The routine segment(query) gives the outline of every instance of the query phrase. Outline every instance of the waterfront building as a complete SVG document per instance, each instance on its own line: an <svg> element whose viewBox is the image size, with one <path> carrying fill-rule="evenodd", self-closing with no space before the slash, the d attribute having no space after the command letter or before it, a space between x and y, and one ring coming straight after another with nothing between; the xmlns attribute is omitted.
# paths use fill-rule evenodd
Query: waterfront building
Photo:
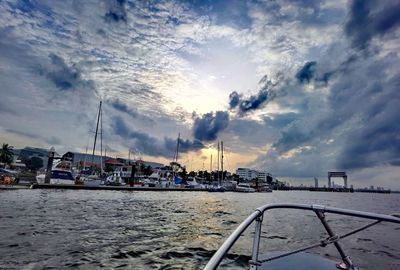
<svg viewBox="0 0 400 270"><path fill-rule="evenodd" d="M117 158L117 160L118 160L126 165L135 164L142 164L146 167L150 166L153 169L160 169L164 167L164 164L156 162L139 160L135 160L122 158Z"/></svg>
<svg viewBox="0 0 400 270"><path fill-rule="evenodd" d="M318 188L318 178L314 177L315 184L314 185L315 188Z"/></svg>
<svg viewBox="0 0 400 270"><path fill-rule="evenodd" d="M246 181L250 181L256 178L258 178L258 180L262 182L266 182L271 183L273 179L271 174L264 170L260 171L248 168L237 168L236 173L240 179L242 179Z"/></svg>
<svg viewBox="0 0 400 270"><path fill-rule="evenodd" d="M39 158L43 160L43 168L46 168L47 166L49 153L49 149L39 148L26 146L28 147L26 147L22 149L15 149L13 150L14 154L14 162L17 163L17 160L22 161L25 159L29 159L33 157L35 157ZM60 157L60 155L59 154L55 152L55 158Z"/></svg>
<svg viewBox="0 0 400 270"><path fill-rule="evenodd" d="M258 172L255 170L248 168L237 168L236 173L239 177L241 179L248 181L254 179L258 177Z"/></svg>
<svg viewBox="0 0 400 270"><path fill-rule="evenodd" d="M258 171L257 175L258 179L262 181L262 182L266 182L267 181L267 177L268 173L265 171Z"/></svg>
<svg viewBox="0 0 400 270"><path fill-rule="evenodd" d="M92 156L92 154L88 154L75 152L66 152L62 157L63 160L67 160L72 162L75 165L79 164L80 166L84 164L85 162L85 166L89 166L101 167L101 163L102 161L104 166L105 159L106 160L111 159L111 157L96 155Z"/></svg>

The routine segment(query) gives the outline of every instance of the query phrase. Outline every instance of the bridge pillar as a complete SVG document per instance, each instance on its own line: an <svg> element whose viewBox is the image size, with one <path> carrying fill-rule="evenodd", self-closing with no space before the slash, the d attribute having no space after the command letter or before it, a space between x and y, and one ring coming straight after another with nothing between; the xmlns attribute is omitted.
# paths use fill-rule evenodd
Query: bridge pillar
<svg viewBox="0 0 400 270"><path fill-rule="evenodd" d="M344 178L344 187L347 188L347 176L342 177Z"/></svg>
<svg viewBox="0 0 400 270"><path fill-rule="evenodd" d="M331 178L329 175L328 180L328 188L331 188Z"/></svg>

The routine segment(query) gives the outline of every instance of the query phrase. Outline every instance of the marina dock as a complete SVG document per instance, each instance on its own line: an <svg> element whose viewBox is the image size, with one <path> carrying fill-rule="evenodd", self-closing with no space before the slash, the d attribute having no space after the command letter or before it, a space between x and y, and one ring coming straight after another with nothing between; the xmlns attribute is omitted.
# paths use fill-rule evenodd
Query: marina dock
<svg viewBox="0 0 400 270"><path fill-rule="evenodd" d="M46 184L32 184L30 188L35 189L62 189L85 190L108 190L131 191L207 191L207 189L186 188L172 187L165 188L159 187L142 187L120 186L92 186L78 185Z"/></svg>

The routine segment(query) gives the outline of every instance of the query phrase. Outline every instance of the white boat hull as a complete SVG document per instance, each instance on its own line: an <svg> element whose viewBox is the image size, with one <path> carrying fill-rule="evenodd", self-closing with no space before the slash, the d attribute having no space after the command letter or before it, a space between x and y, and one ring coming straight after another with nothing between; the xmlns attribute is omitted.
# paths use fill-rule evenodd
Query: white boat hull
<svg viewBox="0 0 400 270"><path fill-rule="evenodd" d="M50 184L55 184L70 185L74 185L75 183L75 181L62 179L55 179L51 178L50 180Z"/></svg>

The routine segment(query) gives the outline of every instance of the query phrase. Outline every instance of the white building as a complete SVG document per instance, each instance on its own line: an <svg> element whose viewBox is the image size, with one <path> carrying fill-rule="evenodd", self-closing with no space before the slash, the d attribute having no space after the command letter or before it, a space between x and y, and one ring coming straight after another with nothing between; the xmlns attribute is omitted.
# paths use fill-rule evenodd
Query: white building
<svg viewBox="0 0 400 270"><path fill-rule="evenodd" d="M258 171L253 169L247 168L237 168L236 173L239 177L240 178L244 180L251 180L257 178L262 181L265 182L267 181L267 176L270 176L270 174L265 171Z"/></svg>
<svg viewBox="0 0 400 270"><path fill-rule="evenodd" d="M314 177L314 182L315 180L314 187L317 188L319 187L318 182L318 178Z"/></svg>
<svg viewBox="0 0 400 270"><path fill-rule="evenodd" d="M258 171L258 176L257 174L258 179L264 182L268 181L267 180L267 176L270 175L265 171Z"/></svg>

